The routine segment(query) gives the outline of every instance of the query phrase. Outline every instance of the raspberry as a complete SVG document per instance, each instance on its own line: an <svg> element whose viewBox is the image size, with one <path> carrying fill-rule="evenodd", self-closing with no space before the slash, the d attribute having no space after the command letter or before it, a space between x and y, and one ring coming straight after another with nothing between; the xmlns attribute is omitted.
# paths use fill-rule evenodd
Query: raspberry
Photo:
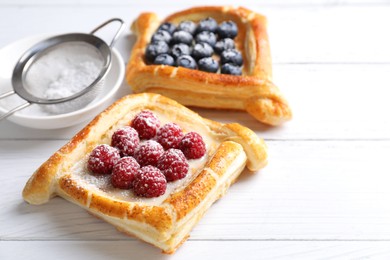
<svg viewBox="0 0 390 260"><path fill-rule="evenodd" d="M177 149L170 149L166 151L165 152L160 158L158 162L157 166L165 176L168 182L169 181L173 181L184 178L187 174L188 173L189 165L182 151Z"/></svg>
<svg viewBox="0 0 390 260"><path fill-rule="evenodd" d="M149 198L153 197L157 197L164 194L166 190L167 182L165 177L158 168L151 166L145 166L140 169L134 179L133 184L133 190L136 195Z"/></svg>
<svg viewBox="0 0 390 260"><path fill-rule="evenodd" d="M156 134L157 131L160 126L160 122L158 118L150 111L145 110L136 115L132 122L132 127L138 132L140 140L141 139L149 139L153 138Z"/></svg>
<svg viewBox="0 0 390 260"><path fill-rule="evenodd" d="M114 132L112 136L111 145L116 148L119 149L121 156L131 156L133 155L135 150L138 146L140 141L139 139L138 132L133 128L129 126L125 126L125 127L119 129Z"/></svg>
<svg viewBox="0 0 390 260"><path fill-rule="evenodd" d="M156 139L163 147L166 150L170 148L178 148L180 142L184 135L181 128L177 124L173 123L168 123L161 127L157 133Z"/></svg>
<svg viewBox="0 0 390 260"><path fill-rule="evenodd" d="M106 144L102 144L94 148L94 149L91 153L88 160L87 166L90 171L96 174L110 174L114 166L120 158L119 150Z"/></svg>
<svg viewBox="0 0 390 260"><path fill-rule="evenodd" d="M148 140L139 146L136 150L134 154L134 157L140 165L141 166L145 166L149 165L156 166L159 159L164 152L164 150L162 146L157 142L153 140Z"/></svg>
<svg viewBox="0 0 390 260"><path fill-rule="evenodd" d="M182 151L187 159L196 159L200 158L206 153L206 149L205 144L202 137L197 133L195 132L188 132L182 139L179 145L180 150Z"/></svg>
<svg viewBox="0 0 390 260"><path fill-rule="evenodd" d="M132 183L134 179L135 176L140 168L140 167L136 160L132 157L123 157L115 164L112 171L111 182L114 187L122 189L128 189L132 187Z"/></svg>

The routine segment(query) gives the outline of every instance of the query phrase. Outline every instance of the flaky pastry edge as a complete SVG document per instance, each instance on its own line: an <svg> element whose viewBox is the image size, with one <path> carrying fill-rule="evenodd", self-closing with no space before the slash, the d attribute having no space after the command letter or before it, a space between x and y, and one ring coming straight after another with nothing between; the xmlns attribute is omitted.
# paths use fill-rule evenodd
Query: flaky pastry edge
<svg viewBox="0 0 390 260"><path fill-rule="evenodd" d="M141 239L162 249L164 253L172 253L187 239L192 228L201 218L214 201L221 197L240 174L245 166L252 171L256 171L263 167L267 164L267 149L264 141L249 129L237 124L223 124L203 118L175 101L158 94L144 93L125 96L106 109L40 166L30 178L24 187L23 194L24 200L31 204L43 204L47 202L53 197L58 195L84 208L94 215L112 224L119 230ZM152 111L157 108L161 111L165 111L174 122L184 122L194 124L201 124L214 133L221 141L219 146L195 179L186 186L172 194L160 205L156 206L137 202L131 202L112 198L106 194L87 189L70 171L71 167L93 149L103 137L107 131L130 111L136 109L148 109Z"/></svg>

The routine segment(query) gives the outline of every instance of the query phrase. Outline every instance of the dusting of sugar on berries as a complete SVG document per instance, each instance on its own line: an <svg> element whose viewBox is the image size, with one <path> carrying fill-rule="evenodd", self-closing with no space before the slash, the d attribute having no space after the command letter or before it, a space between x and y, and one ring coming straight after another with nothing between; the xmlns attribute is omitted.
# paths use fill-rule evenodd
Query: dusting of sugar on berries
<svg viewBox="0 0 390 260"><path fill-rule="evenodd" d="M160 126L160 121L151 111L145 110L140 112L140 113L136 115L131 124L132 127L138 132L140 140L141 139L149 139L153 138L156 134Z"/></svg>
<svg viewBox="0 0 390 260"><path fill-rule="evenodd" d="M164 152L164 150L162 146L157 142L153 140L148 140L141 144L136 150L134 154L134 157L140 165L141 166L145 166L149 165L156 166L159 159Z"/></svg>
<svg viewBox="0 0 390 260"><path fill-rule="evenodd" d="M178 148L180 142L184 135L184 134L180 126L174 123L167 123L158 130L156 137L157 141L162 145L165 150L167 150L171 148Z"/></svg>
<svg viewBox="0 0 390 260"><path fill-rule="evenodd" d="M133 185L133 181L140 167L136 160L132 157L123 157L115 164L112 171L111 182L113 186L113 187L123 189L130 189Z"/></svg>
<svg viewBox="0 0 390 260"><path fill-rule="evenodd" d="M145 110L137 114L132 121L130 126L126 126L116 129L111 138L111 146L107 144L97 146L89 156L87 164L89 171L96 175L90 177L103 177L109 188L117 188L121 189L127 194L133 194L140 197L152 198L161 196L166 192L167 186L167 182L171 182L185 178L189 172L189 160L202 158L206 153L206 146L201 135L195 132L191 132L184 134L180 126L175 123L167 123L160 128L160 121L151 111ZM132 191L125 191L131 189Z"/></svg>
<svg viewBox="0 0 390 260"><path fill-rule="evenodd" d="M119 149L121 157L122 156L132 156L134 153L140 142L138 132L133 128L129 126L125 126L115 131L112 136L111 145L116 148Z"/></svg>
<svg viewBox="0 0 390 260"><path fill-rule="evenodd" d="M134 193L138 196L150 198L160 196L164 194L167 186L167 182L165 177L158 168L149 165L141 168L138 172L133 182L133 189Z"/></svg>
<svg viewBox="0 0 390 260"><path fill-rule="evenodd" d="M206 152L206 146L203 140L202 136L195 132L190 132L186 134L185 134L181 141L179 145L180 150L182 151L187 159L197 159L202 157Z"/></svg>
<svg viewBox="0 0 390 260"><path fill-rule="evenodd" d="M114 166L120 158L120 155L119 150L106 144L102 144L94 148L89 157L87 165L88 171L89 169L92 173L99 174L109 174L111 173Z"/></svg>
<svg viewBox="0 0 390 260"><path fill-rule="evenodd" d="M165 176L168 182L169 181L173 181L178 180L184 178L187 174L189 169L189 165L182 151L177 149L170 149L166 151L163 154L160 158L158 162L157 166Z"/></svg>

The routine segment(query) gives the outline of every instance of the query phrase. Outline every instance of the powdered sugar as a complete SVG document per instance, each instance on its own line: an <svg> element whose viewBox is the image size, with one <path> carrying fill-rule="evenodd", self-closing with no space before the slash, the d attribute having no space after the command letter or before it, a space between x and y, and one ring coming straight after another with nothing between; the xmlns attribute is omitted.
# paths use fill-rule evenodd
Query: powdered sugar
<svg viewBox="0 0 390 260"><path fill-rule="evenodd" d="M173 123L169 123L164 125L158 130L156 137L157 140L166 150L170 148L178 148L180 142L184 135L184 134L181 128L177 124Z"/></svg>
<svg viewBox="0 0 390 260"><path fill-rule="evenodd" d="M134 128L127 126L126 126L117 130L113 133L112 138L111 145L119 149L121 156L131 156L134 154L135 150L139 145L140 141L139 138L138 133Z"/></svg>
<svg viewBox="0 0 390 260"><path fill-rule="evenodd" d="M154 140L142 140L136 150L139 150L138 156L134 155L135 159L140 163L139 159L143 160L150 156L158 158L157 167L152 167L148 161L144 164L159 170L161 174L154 176L149 176L145 181L143 176L139 176L139 180L143 183L138 186L143 186L144 192L149 192L145 190L160 189L159 185L165 181L166 185L165 193L160 194L156 197L145 197L138 192L134 192L134 187L128 187L127 184L121 188L113 184L114 172L110 175L106 175L102 176L89 173L87 169L80 170L76 170L77 174L84 181L81 181L87 185L114 198L127 201L132 201L145 203L153 205L159 205L174 192L183 188L197 176L207 161L208 156L203 156L199 159L191 160L187 160L181 150L172 148L165 151L159 143ZM112 143L114 137L114 133L121 129L132 128L127 125L138 114L134 112L113 126L111 130L106 133L107 139L103 139L104 143ZM186 145L204 141L202 136L205 136L209 145L214 142L204 130L201 135L192 133L187 136ZM121 173L117 180L122 183L128 182L131 178L127 175L133 170L117 165L118 169ZM180 132L183 125L178 126L174 123L169 123L163 114L158 114L158 118L166 125L177 126ZM161 135L169 137L170 130ZM184 125L184 130L189 128ZM79 169L80 165L74 167ZM145 150L142 154L140 150ZM133 185L135 180L134 174ZM195 130L199 131L199 127Z"/></svg>
<svg viewBox="0 0 390 260"><path fill-rule="evenodd" d="M122 189L128 189L132 187L132 183L140 167L139 165L133 157L123 157L114 165L111 178L111 182L114 187Z"/></svg>
<svg viewBox="0 0 390 260"><path fill-rule="evenodd" d="M26 74L25 83L26 90L37 97L48 99L54 99L67 97L79 92L91 84L98 76L103 66L103 58L97 49L86 43L78 42L62 43L49 49L33 63Z"/></svg>
<svg viewBox="0 0 390 260"><path fill-rule="evenodd" d="M132 122L132 127L137 130L137 131L139 135L140 139L149 139L153 138L156 134L158 129L160 126L160 122L158 118L151 112L147 110L145 110L140 112L140 113L136 115Z"/></svg>
<svg viewBox="0 0 390 260"><path fill-rule="evenodd" d="M138 173L135 177L133 184L133 192L139 196L149 198L154 197L158 197L164 194L166 190L167 182L165 177L158 168L148 165L140 169Z"/></svg>
<svg viewBox="0 0 390 260"><path fill-rule="evenodd" d="M166 151L163 154L160 158L158 162L157 167L160 169L167 179L167 181L176 181L176 180L184 178L187 174L189 169L189 165L184 155L181 150L175 149L170 149Z"/></svg>
<svg viewBox="0 0 390 260"><path fill-rule="evenodd" d="M181 149L187 159L197 159L202 157L206 152L206 146L203 140L202 136L195 132L190 132L186 134L185 134L181 141L179 145L180 151Z"/></svg>
<svg viewBox="0 0 390 260"><path fill-rule="evenodd" d="M91 153L88 160L88 169L92 172L96 174L110 174L114 166L120 158L120 155L118 150L117 149L105 144L104 144L97 146Z"/></svg>
<svg viewBox="0 0 390 260"><path fill-rule="evenodd" d="M162 146L157 142L153 140L149 140L144 142L135 150L134 157L141 166L151 165L156 166L159 159L164 152L164 150Z"/></svg>

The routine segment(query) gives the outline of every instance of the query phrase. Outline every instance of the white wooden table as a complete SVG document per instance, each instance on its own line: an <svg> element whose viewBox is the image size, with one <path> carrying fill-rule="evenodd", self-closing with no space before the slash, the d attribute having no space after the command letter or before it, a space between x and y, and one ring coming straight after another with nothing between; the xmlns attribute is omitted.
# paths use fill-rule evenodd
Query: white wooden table
<svg viewBox="0 0 390 260"><path fill-rule="evenodd" d="M294 120L278 128L265 127L244 113L215 111L196 109L202 116L221 121L236 121L253 129L260 136L265 138L269 147L270 163L265 169L253 175L245 172L224 198L216 203L194 229L189 240L172 256L161 255L158 249L117 232L111 225L92 217L79 207L57 198L42 206L30 206L22 200L21 193L25 183L35 169L79 130L84 124L57 130L40 130L24 128L7 121L0 122L0 259L263 259L390 259L390 39L389 35L390 17L390 1L349 0L239 1L224 0L172 1L166 4L162 1L76 0L54 2L47 0L0 0L0 47L27 36L43 33L86 32L109 17L122 17L128 25L142 11L156 11L162 16L196 4L239 4L267 15L269 19L269 33L274 64L274 79L292 105ZM128 29L117 46L126 61L129 55L132 38ZM124 83L116 98L129 93L129 87Z"/></svg>

